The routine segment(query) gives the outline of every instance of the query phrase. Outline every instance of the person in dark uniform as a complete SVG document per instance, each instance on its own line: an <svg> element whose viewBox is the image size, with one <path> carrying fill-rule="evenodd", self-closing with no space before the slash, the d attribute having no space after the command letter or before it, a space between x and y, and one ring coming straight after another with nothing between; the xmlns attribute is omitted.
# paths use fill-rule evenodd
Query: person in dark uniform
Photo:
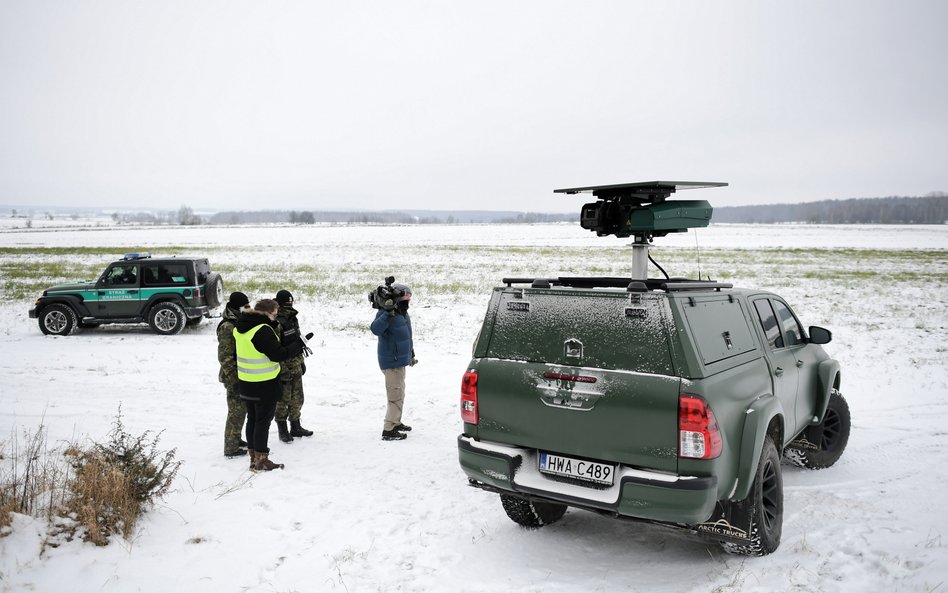
<svg viewBox="0 0 948 593"><path fill-rule="evenodd" d="M218 349L218 358L220 365L219 380L225 387L228 413L225 422L224 445L224 455L229 458L247 455L247 443L241 439L247 413L245 405L238 392L238 383L236 353L236 345L233 333L239 313L251 311L248 297L243 292L232 292L222 314L222 320L217 327Z"/></svg>
<svg viewBox="0 0 948 593"><path fill-rule="evenodd" d="M304 347L304 353L284 361L281 364L280 380L282 381L283 395L276 408L276 421L280 440L284 442L292 442L295 437L308 437L313 435L313 431L305 428L301 425L301 411L304 401L303 384L302 377L306 370L304 354L312 351ZM294 307L294 297L288 290L281 290L275 295L279 306L277 318L281 331L281 341L285 344L299 340L301 335L297 311ZM286 427L289 419L290 427Z"/></svg>

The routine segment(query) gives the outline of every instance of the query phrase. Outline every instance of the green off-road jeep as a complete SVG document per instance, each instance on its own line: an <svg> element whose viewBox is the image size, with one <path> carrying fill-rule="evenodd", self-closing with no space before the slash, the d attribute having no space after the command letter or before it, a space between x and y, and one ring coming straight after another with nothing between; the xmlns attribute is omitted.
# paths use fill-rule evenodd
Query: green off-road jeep
<svg viewBox="0 0 948 593"><path fill-rule="evenodd" d="M677 189L725 184L670 182L653 182L556 191L591 191L600 201L584 206L581 225L602 235L635 236L631 278L510 278L494 291L460 392L463 433L458 439L460 464L471 485L498 494L509 518L530 528L560 520L568 506L684 528L719 541L730 552L760 556L774 551L780 543L783 509L781 454L807 468L825 468L836 462L847 444L850 427L849 408L840 394L840 367L821 347L832 339L829 330L813 326L806 330L786 301L774 294L710 281L645 277L651 237L708 224L712 209L707 202L665 201Z"/></svg>
<svg viewBox="0 0 948 593"><path fill-rule="evenodd" d="M186 325L196 325L213 309L219 307L224 300L224 285L220 275L212 272L207 259L186 257L152 258L150 254L131 253L108 265L103 273L97 280L54 286L44 291L29 313L29 317L38 319L39 327L44 334L67 335L77 327L92 328L103 324L126 323L148 323L155 332L165 335L179 334Z"/></svg>

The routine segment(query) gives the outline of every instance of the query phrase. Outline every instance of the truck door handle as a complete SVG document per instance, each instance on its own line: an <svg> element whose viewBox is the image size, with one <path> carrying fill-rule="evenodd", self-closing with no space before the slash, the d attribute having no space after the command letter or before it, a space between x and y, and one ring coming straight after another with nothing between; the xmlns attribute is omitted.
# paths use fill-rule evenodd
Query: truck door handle
<svg viewBox="0 0 948 593"><path fill-rule="evenodd" d="M784 371L781 367L777 367L774 372L775 375L778 376L782 376L784 372Z"/></svg>
<svg viewBox="0 0 948 593"><path fill-rule="evenodd" d="M799 369L800 368L803 366L804 366L804 362L800 360L798 360L797 362L796 360L796 365Z"/></svg>

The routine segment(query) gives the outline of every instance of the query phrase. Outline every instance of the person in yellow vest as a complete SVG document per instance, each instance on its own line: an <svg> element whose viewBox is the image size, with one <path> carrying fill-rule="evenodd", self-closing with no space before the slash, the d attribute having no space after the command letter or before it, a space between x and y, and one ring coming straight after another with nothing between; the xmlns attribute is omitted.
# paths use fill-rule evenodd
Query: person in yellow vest
<svg viewBox="0 0 948 593"><path fill-rule="evenodd" d="M278 303L270 299L264 299L257 302L252 310L240 315L233 331L236 344L238 390L247 408L246 438L251 459L251 469L255 471L268 471L285 466L269 461L268 434L277 403L282 398L282 387L279 378L280 362L299 355L306 343L301 339L284 346L278 337L276 329L276 319L279 309Z"/></svg>

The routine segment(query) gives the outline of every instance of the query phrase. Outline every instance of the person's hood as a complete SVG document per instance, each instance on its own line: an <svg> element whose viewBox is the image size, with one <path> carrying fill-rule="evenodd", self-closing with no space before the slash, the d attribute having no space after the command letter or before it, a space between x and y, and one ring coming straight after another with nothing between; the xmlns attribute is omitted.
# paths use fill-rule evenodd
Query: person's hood
<svg viewBox="0 0 948 593"><path fill-rule="evenodd" d="M239 311L236 311L230 308L225 306L222 312L222 319L227 321L236 322L238 318Z"/></svg>
<svg viewBox="0 0 948 593"><path fill-rule="evenodd" d="M240 333L245 333L248 331L261 324L271 325L269 318L265 315L252 310L251 312L243 313L238 314L235 329Z"/></svg>
<svg viewBox="0 0 948 593"><path fill-rule="evenodd" d="M278 313L278 316L286 319L290 319L294 318L298 315L298 311L291 305L280 305Z"/></svg>

